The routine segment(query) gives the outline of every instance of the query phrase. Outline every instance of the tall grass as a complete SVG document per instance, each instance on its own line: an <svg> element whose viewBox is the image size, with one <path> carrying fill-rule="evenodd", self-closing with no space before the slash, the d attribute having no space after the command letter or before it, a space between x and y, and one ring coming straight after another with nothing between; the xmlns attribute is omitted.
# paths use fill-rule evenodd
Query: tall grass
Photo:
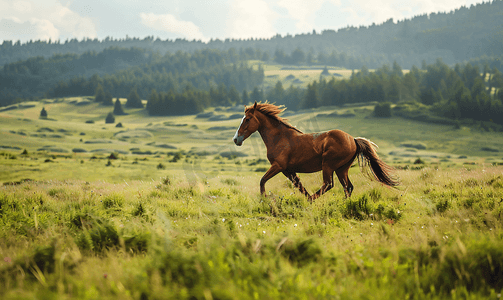
<svg viewBox="0 0 503 300"><path fill-rule="evenodd" d="M502 219L503 175L499 166L469 171L465 169L428 169L399 171L404 186L399 189L388 189L359 176L352 177L357 189L351 199L345 199L342 189L336 188L311 204L285 183L268 185L272 194L262 198L257 191L248 189L257 176L234 179L214 177L190 184L176 175L153 182L132 182L117 184L102 182L62 181L30 182L0 187L0 295L1 299L44 298L195 299L341 298L350 299L497 298L503 288L503 240ZM305 185L314 186L315 179L306 178Z"/></svg>

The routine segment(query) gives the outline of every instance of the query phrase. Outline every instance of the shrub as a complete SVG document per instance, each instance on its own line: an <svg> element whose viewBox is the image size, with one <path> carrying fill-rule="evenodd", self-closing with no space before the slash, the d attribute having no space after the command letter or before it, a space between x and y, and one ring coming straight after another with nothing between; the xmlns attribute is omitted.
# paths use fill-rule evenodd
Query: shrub
<svg viewBox="0 0 503 300"><path fill-rule="evenodd" d="M436 203L436 208L438 212L442 213L446 211L449 208L450 204L448 200L447 199L443 199Z"/></svg>
<svg viewBox="0 0 503 300"><path fill-rule="evenodd" d="M46 112L45 107L43 107L40 113L40 118L46 118L48 117L47 110Z"/></svg>
<svg viewBox="0 0 503 300"><path fill-rule="evenodd" d="M142 216L144 215L146 211L141 202L139 202L132 214L134 216Z"/></svg>
<svg viewBox="0 0 503 300"><path fill-rule="evenodd" d="M281 254L285 257L291 262L296 264L300 266L303 266L316 261L321 258L322 251L319 245L312 239L308 239L298 242L285 242L282 248Z"/></svg>
<svg viewBox="0 0 503 300"><path fill-rule="evenodd" d="M352 218L358 220L362 220L366 218L373 210L369 203L367 194L365 194L356 200L348 199L343 207L342 212L343 217L348 218Z"/></svg>
<svg viewBox="0 0 503 300"><path fill-rule="evenodd" d="M391 108L391 104L389 102L385 102L383 103L379 103L375 106L374 111L374 115L375 117L384 118L388 118L392 116Z"/></svg>
<svg viewBox="0 0 503 300"><path fill-rule="evenodd" d="M178 153L175 153L173 157L169 162L176 162L182 158L182 153L180 152L176 152Z"/></svg>
<svg viewBox="0 0 503 300"><path fill-rule="evenodd" d="M425 164L425 163L421 158L417 158L414 162L414 164Z"/></svg>
<svg viewBox="0 0 503 300"><path fill-rule="evenodd" d="M126 251L135 253L139 253L146 252L148 249L149 240L151 239L150 234L147 232L142 232L140 233L128 234L123 236L124 244Z"/></svg>
<svg viewBox="0 0 503 300"><path fill-rule="evenodd" d="M77 237L75 241L80 250L92 250L96 252L102 252L108 249L114 248L119 246L120 244L119 234L118 233L114 226L106 222L102 222L101 220L96 220L94 225L90 230L86 230L80 233Z"/></svg>
<svg viewBox="0 0 503 300"><path fill-rule="evenodd" d="M105 122L108 124L113 124L115 122L115 118L113 114L110 112L107 116Z"/></svg>
<svg viewBox="0 0 503 300"><path fill-rule="evenodd" d="M488 240L484 240L470 243L466 246L460 241L445 252L443 259L439 262L437 267L429 275L423 277L423 285L426 290L433 286L438 290L449 293L454 289L461 286L465 287L469 290L477 290L491 288L500 291L503 287L503 278L501 275L503 271L503 250L501 242L491 242Z"/></svg>
<svg viewBox="0 0 503 300"><path fill-rule="evenodd" d="M237 180L230 178L226 178L228 179L222 179L221 182L225 184L233 186L235 185L239 185L239 182Z"/></svg>
<svg viewBox="0 0 503 300"><path fill-rule="evenodd" d="M102 200L103 206L106 209L114 207L122 207L125 201L125 200L124 196L116 193L111 193L113 194L108 195Z"/></svg>

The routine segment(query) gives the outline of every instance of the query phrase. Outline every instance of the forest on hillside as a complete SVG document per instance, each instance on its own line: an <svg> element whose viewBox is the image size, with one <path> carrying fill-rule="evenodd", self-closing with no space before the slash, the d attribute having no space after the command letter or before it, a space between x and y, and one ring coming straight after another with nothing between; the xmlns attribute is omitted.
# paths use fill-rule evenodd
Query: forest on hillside
<svg viewBox="0 0 503 300"><path fill-rule="evenodd" d="M228 106L266 100L285 105L293 110L326 106L341 106L364 102L387 103L413 103L422 105L419 110L430 111L437 116L454 120L469 119L503 124L500 116L503 115L503 77L500 71L486 63L483 68L467 63L451 67L440 59L432 64L422 63L421 69L415 66L405 73L399 63L385 64L372 72L364 65L347 80L341 80L321 75L319 80L311 83L304 89L292 86L285 88L280 80L273 89L263 90L264 70L259 67L257 71L241 60L235 51L204 50L192 53L184 52L168 53L163 56L141 48L111 48L99 53L88 52L81 55L56 55L48 59L40 57L6 65L0 72L0 92L1 106L18 101L43 97L96 96L96 101L113 106L112 98L128 98L129 107L143 107L141 99L149 100L146 108L150 115L175 115L199 113L209 106ZM394 111L397 115L412 117L407 111ZM93 74L90 78L80 74ZM419 119L426 120L422 116L415 116Z"/></svg>
<svg viewBox="0 0 503 300"><path fill-rule="evenodd" d="M134 87L142 99L146 99L152 90L180 92L187 87L199 90L208 90L213 86L223 85L227 88L234 86L237 90L250 89L261 84L263 80L263 70L254 70L246 64L239 62L232 51L202 50L191 53L178 51L174 54L168 53L161 55L148 50L137 48L124 49L114 47L103 51L99 53L89 52L79 55L74 54L56 55L50 58L37 57L5 65L0 71L0 107L24 100L33 100L42 97L59 97L95 95L97 86L100 85L115 97L126 97Z"/></svg>
<svg viewBox="0 0 503 300"><path fill-rule="evenodd" d="M381 24L373 24L366 26L341 28L337 30L327 29L321 32L316 31L295 35L277 35L268 39L238 39L212 40L206 43L198 40L189 41L184 39L164 40L155 37L114 39L109 37L102 40L92 39L58 41L31 41L24 43L17 41L4 41L0 48L0 66L38 56L49 58L56 54L75 54L79 55L89 52L99 53L112 47L129 48L135 47L162 55L179 51L192 53L204 49L217 49L223 51L233 50L240 60L274 58L276 51L284 52L290 62L297 63L312 63L357 69L364 65L370 68L377 68L395 61L405 68L410 68L423 62L432 63L438 58L451 65L472 60L476 63L481 60L480 68L487 62L492 67L501 68L503 48L503 0L495 0L490 2L482 3L467 7L463 6L453 11L419 15L409 19L395 21L391 19ZM302 52L301 60L290 57L294 51Z"/></svg>
<svg viewBox="0 0 503 300"><path fill-rule="evenodd" d="M328 81L323 77L319 80L309 84L307 90L300 90L293 88L284 89L280 81L275 88L267 93L266 98L270 101L285 105L293 110L335 105L340 107L357 103L367 102L374 102L380 104L398 104L393 112L388 109L387 114L381 115L375 117L389 117L393 114L422 121L446 123L453 123L440 118L436 119L429 116L433 115L451 120L475 120L503 125L503 74L496 68L490 69L488 65L481 70L476 66L469 64L457 64L452 69L439 58L434 64L425 65L421 70L415 66L408 72L404 73L399 65L395 62L392 67L385 65L371 73L366 67L355 73L347 80L337 80L333 77Z"/></svg>
<svg viewBox="0 0 503 300"><path fill-rule="evenodd" d="M481 121L485 129L502 131L503 127L503 75L497 68L490 69L487 65L483 70L468 63L463 65L458 64L452 69L439 58L434 64L426 65L421 69L414 66L409 72L403 72L401 67L395 62L392 67L385 65L371 73L366 67L353 73L349 80L340 80L320 76L320 80L310 83L306 89L291 86L285 89L279 80L273 88L266 92L255 87L250 91L245 88L240 94L233 84L228 88L222 83L217 87L211 87L209 91L202 91L187 85L181 92L159 92L153 88L150 92L146 108L150 115L169 115L192 114L200 112L207 107L247 104L257 101L268 101L283 105L294 111L325 106L349 106L361 103L376 103L375 117L390 117L394 114L402 117L415 119L420 121L453 124L461 120ZM396 104L391 111L391 104Z"/></svg>

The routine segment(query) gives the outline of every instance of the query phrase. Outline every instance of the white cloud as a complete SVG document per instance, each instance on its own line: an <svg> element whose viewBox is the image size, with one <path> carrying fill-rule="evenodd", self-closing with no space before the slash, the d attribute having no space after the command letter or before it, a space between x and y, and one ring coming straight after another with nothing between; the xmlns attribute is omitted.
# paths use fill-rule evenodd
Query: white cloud
<svg viewBox="0 0 503 300"><path fill-rule="evenodd" d="M14 9L18 12L23 13L29 12L31 9L31 3L27 1L15 1L12 5Z"/></svg>
<svg viewBox="0 0 503 300"><path fill-rule="evenodd" d="M302 32L306 32L311 30L315 28L314 23L315 14L319 11L323 4L328 2L336 5L340 5L342 3L338 0L312 0L308 1L302 0L279 0L277 3L278 6L284 8L288 11L289 16L296 21L296 27L298 31Z"/></svg>
<svg viewBox="0 0 503 300"><path fill-rule="evenodd" d="M52 10L48 14L49 19L53 21L58 28L63 32L79 39L86 37L93 38L97 37L96 29L94 23L90 18L82 17L68 8L64 6L58 5Z"/></svg>
<svg viewBox="0 0 503 300"><path fill-rule="evenodd" d="M93 38L97 36L95 25L91 19L79 15L60 3L58 0L48 0L44 1L34 0L0 0L0 7L3 7L0 11L0 40L20 40L25 41L31 39L35 40L39 39L44 40L52 39L79 38L88 37Z"/></svg>
<svg viewBox="0 0 503 300"><path fill-rule="evenodd" d="M0 39L5 40L20 40L24 41L31 40L48 40L50 39L55 40L59 38L59 31L52 23L47 20L43 20L34 18L28 21L23 22L16 18L6 18L0 20Z"/></svg>
<svg viewBox="0 0 503 300"><path fill-rule="evenodd" d="M178 34L184 37L189 40L195 39L205 41L206 39L201 32L198 26L196 26L193 22L180 20L173 15L169 14L163 14L159 15L152 13L141 13L140 15L143 25L147 26L153 29L173 33Z"/></svg>
<svg viewBox="0 0 503 300"><path fill-rule="evenodd" d="M273 36L277 33L273 25L278 16L269 6L266 1L260 0L253 1L243 0L236 0L231 2L228 19L228 29L229 27L228 36L230 38L244 38L248 37L261 38L269 38Z"/></svg>

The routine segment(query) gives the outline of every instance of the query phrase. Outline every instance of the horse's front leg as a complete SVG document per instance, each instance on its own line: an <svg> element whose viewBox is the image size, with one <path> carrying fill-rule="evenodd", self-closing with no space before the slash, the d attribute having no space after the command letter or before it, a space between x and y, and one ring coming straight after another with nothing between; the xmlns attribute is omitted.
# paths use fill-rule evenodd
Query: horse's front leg
<svg viewBox="0 0 503 300"><path fill-rule="evenodd" d="M282 173L287 177L287 178L291 180L295 187L297 187L302 194L309 198L310 197L311 197L309 193L307 191L303 186L298 176L295 172L288 172L286 171Z"/></svg>
<svg viewBox="0 0 503 300"><path fill-rule="evenodd" d="M265 184L268 180L276 175L280 172L282 172L282 168L277 163L273 163L275 164L272 164L268 171L264 174L260 181L260 191L261 195L264 195L265 193Z"/></svg>

